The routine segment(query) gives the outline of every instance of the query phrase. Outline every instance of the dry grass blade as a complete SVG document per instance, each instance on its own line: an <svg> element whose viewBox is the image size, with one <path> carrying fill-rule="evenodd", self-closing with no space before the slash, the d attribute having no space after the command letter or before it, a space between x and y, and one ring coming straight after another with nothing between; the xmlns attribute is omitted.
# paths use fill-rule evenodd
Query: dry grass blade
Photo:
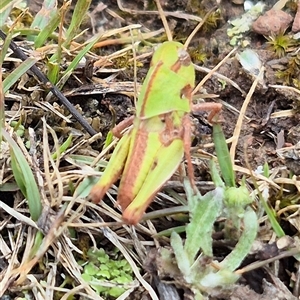
<svg viewBox="0 0 300 300"><path fill-rule="evenodd" d="M242 107L240 111L239 117L234 131L233 136L232 144L230 150L231 161L234 162L236 148L241 130L241 128L245 113L247 109L248 105L255 90L260 78L264 71L264 67L261 67L259 74L253 83L246 97Z"/></svg>
<svg viewBox="0 0 300 300"><path fill-rule="evenodd" d="M156 5L158 9L159 14L162 21L163 25L164 26L168 41L172 41L173 37L172 38L172 34L169 27L166 17L161 5L160 0L155 0Z"/></svg>
<svg viewBox="0 0 300 300"><path fill-rule="evenodd" d="M191 34L189 36L186 41L184 45L185 48L187 49L190 43L196 34L207 20L210 15L216 8L214 7L212 8L208 11L203 19L199 23L195 28Z"/></svg>
<svg viewBox="0 0 300 300"><path fill-rule="evenodd" d="M38 228L35 222L31 219L25 216L24 214L17 211L13 208L12 208L4 203L5 202L0 201L0 207L5 211L11 216L23 223L28 225L28 226L32 227L36 229L38 229Z"/></svg>
<svg viewBox="0 0 300 300"><path fill-rule="evenodd" d="M214 72L213 75L214 76L220 79L220 80L224 80L226 83L230 84L239 91L240 91L242 95L246 95L245 91L234 81L227 77L217 72ZM194 66L197 71L199 71L204 72L208 74L211 72L211 69L206 68L206 67L195 65Z"/></svg>
<svg viewBox="0 0 300 300"><path fill-rule="evenodd" d="M15 242L10 245L10 251L8 256L10 259L9 258L9 263L5 270L0 276L1 287L0 292L0 297L2 297L6 291L9 286L14 282L18 274L15 273L15 266L20 264L19 260L18 259L18 254L20 250L22 243L24 239L25 229L23 226L20 226L17 231L17 235L14 241ZM1 249L2 251L2 246Z"/></svg>
<svg viewBox="0 0 300 300"><path fill-rule="evenodd" d="M61 92L56 86L52 84L40 69L35 65L34 64L31 68L31 72L32 70L38 78L42 82L48 87L49 87L52 92L67 108L72 114L77 121L85 128L90 135L94 135L97 133L96 132L91 126L74 107L69 101ZM10 48L14 51L16 55L24 61L28 58L22 50L12 41L10 43ZM0 37L4 40L8 39L4 32L0 30Z"/></svg>

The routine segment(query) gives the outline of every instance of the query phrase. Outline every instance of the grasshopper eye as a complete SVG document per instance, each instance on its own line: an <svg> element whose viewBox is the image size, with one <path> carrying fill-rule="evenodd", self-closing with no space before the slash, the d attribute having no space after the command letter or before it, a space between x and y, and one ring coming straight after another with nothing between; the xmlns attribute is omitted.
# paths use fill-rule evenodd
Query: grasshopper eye
<svg viewBox="0 0 300 300"><path fill-rule="evenodd" d="M181 65L185 66L189 66L191 64L191 60L190 56L186 50L181 48L181 49L178 50L178 57L181 64Z"/></svg>

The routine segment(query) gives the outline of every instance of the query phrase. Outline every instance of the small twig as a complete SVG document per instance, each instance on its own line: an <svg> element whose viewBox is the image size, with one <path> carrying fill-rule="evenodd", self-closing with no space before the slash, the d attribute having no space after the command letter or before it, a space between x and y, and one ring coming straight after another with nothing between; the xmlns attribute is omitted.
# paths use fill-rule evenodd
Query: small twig
<svg viewBox="0 0 300 300"><path fill-rule="evenodd" d="M68 110L73 116L82 126L91 136L95 135L97 133L85 119L75 108L63 94L59 91L57 87L50 82L49 80L41 71L36 65L33 65L30 70L31 70L44 85L51 90L51 91L61 102ZM12 41L10 43L10 47L19 58L23 61L24 61L28 58L26 54ZM0 37L5 41L6 37L5 33L1 30L0 31Z"/></svg>
<svg viewBox="0 0 300 300"><path fill-rule="evenodd" d="M176 11L174 12L164 11L164 15L167 16L171 16L175 18L184 19L188 21L188 20L197 21L195 22L200 22L203 20L200 17L184 13L183 11ZM128 9L123 6L121 0L117 0L117 2L119 9L125 12L127 12L131 14L136 14L153 15L153 14L157 15L160 13L157 11L145 11Z"/></svg>
<svg viewBox="0 0 300 300"><path fill-rule="evenodd" d="M240 91L243 96L246 96L246 92L241 88L240 87L236 82L225 76L217 72L214 72L213 75L215 77L226 82L228 84L230 84L239 91ZM194 64L195 69L198 71L207 73L207 74L211 72L211 69L201 66L196 65Z"/></svg>
<svg viewBox="0 0 300 300"><path fill-rule="evenodd" d="M240 275L265 266L268 264L284 258L292 256L299 255L300 251L298 247L294 247L296 248L293 248L283 252L278 255L271 258L267 259L263 261L257 261L246 266L240 269L235 271L236 274Z"/></svg>
<svg viewBox="0 0 300 300"><path fill-rule="evenodd" d="M213 12L216 8L217 7L213 7L205 16L202 20L194 29L187 39L184 45L185 49L189 48L188 47L188 46L195 35L200 29L207 20L208 18Z"/></svg>

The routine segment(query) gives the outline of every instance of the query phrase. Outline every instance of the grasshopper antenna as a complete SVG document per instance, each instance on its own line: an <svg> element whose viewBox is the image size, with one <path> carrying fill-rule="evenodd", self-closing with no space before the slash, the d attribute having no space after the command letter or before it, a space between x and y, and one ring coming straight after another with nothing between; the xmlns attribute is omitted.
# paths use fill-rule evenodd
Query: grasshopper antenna
<svg viewBox="0 0 300 300"><path fill-rule="evenodd" d="M136 108L137 102L137 64L136 49L136 45L138 45L134 42L134 38L132 30L130 29L131 40L132 44L133 59L134 67L134 104Z"/></svg>
<svg viewBox="0 0 300 300"><path fill-rule="evenodd" d="M155 0L160 17L162 21L163 25L164 26L168 41L172 41L173 40L171 31L169 26L165 15L161 5L160 2L160 0Z"/></svg>

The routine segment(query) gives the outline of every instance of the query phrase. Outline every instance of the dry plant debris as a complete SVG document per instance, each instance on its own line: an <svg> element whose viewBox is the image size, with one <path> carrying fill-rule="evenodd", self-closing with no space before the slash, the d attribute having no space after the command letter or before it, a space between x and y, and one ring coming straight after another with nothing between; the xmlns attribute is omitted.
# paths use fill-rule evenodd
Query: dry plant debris
<svg viewBox="0 0 300 300"><path fill-rule="evenodd" d="M3 4L1 19L7 21L0 26L7 36L1 47L1 73L0 117L1 123L0 180L0 299L147 299L191 299L197 295L195 284L187 281L190 269L183 273L184 266L174 263L180 252L171 250L170 229L187 225L186 233L178 235L185 248L190 233L186 192L176 173L157 196L141 223L134 227L123 224L120 211L114 206L118 188L114 185L99 206L85 200L90 189L107 164L111 151L118 142L107 132L123 119L134 114L134 98L147 72L149 60L156 45L167 39L156 7L149 1L60 1L44 1L32 0L27 2L14 0ZM201 81L201 97L198 92L194 98L218 98L223 105L222 124L229 146L237 183L242 184L253 199L251 206L258 221L257 235L251 249L233 273L239 277L238 281L230 275L231 285L201 288L203 299L298 299L300 295L299 286L299 165L299 42L286 24L284 33L266 33L266 40L249 29L239 39L241 45L235 51L242 54L244 44L255 51L261 62L258 74L243 69L233 54L221 65L217 72L212 71L232 49L226 32L230 25L226 21L236 19L244 13L243 6L229 1L183 1L162 3L175 40L183 42L209 11L215 12L207 17L207 23L193 38L188 50L193 58L197 72L197 83ZM211 256L201 255L195 260L203 272L215 276L222 262L240 242L245 232L244 207L234 207L232 220L215 211L215 219L211 218ZM203 194L215 192L208 161L215 156L211 138L211 127L202 115L194 115L193 120L194 133L192 154L197 186ZM51 93L52 84L58 88L77 112L74 117ZM298 20L298 1L288 1L280 10ZM11 40L30 58L18 57L16 48L8 49ZM34 74L34 68L38 68L49 80L45 81ZM82 117L88 125L85 129L77 121ZM46 27L48 13L52 23ZM202 83L207 72L210 78ZM264 11L273 9L270 3ZM234 215L236 209L241 215Z"/></svg>

